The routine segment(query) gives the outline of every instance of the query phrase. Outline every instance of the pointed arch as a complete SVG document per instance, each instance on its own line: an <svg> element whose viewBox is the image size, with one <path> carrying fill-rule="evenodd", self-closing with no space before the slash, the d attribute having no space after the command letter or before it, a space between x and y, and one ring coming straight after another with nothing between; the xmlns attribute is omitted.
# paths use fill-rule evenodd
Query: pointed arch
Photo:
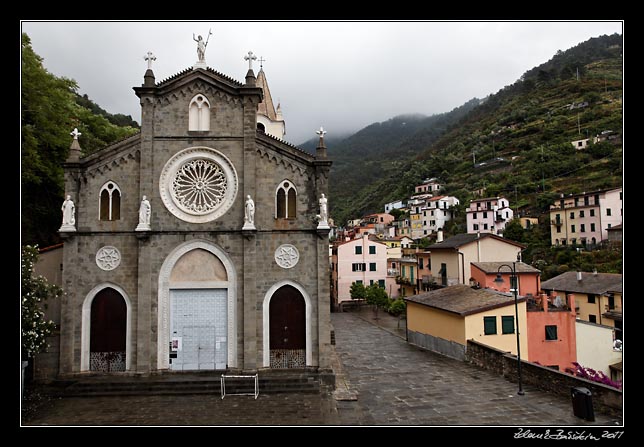
<svg viewBox="0 0 644 447"><path fill-rule="evenodd" d="M205 95L198 93L191 99L189 106L189 131L210 131L210 104Z"/></svg>

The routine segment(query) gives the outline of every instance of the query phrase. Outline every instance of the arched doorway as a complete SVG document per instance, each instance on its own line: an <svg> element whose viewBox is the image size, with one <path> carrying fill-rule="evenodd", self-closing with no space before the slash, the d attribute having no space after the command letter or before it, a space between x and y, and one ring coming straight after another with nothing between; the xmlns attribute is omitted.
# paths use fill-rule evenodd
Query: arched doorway
<svg viewBox="0 0 644 447"><path fill-rule="evenodd" d="M125 301L119 292L110 287L106 287L97 293L91 303L90 320L89 370L103 372L126 371L127 306Z"/></svg>
<svg viewBox="0 0 644 447"><path fill-rule="evenodd" d="M297 289L290 285L284 285L273 294L269 306L269 315L270 327L269 334L270 368L301 368L306 366L306 343L305 300Z"/></svg>
<svg viewBox="0 0 644 447"><path fill-rule="evenodd" d="M168 256L161 267L159 279L158 314L158 369L169 369L177 371L202 370L223 370L237 366L236 321L236 274L232 263L225 252L214 244L204 240L193 240L184 243L174 249Z"/></svg>

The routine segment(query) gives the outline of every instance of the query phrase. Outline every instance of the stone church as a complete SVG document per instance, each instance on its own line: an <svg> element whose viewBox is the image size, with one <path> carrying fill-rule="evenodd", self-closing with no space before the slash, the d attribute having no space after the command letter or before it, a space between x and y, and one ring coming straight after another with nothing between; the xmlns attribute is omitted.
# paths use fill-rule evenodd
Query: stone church
<svg viewBox="0 0 644 447"><path fill-rule="evenodd" d="M314 156L284 141L285 127L279 105L276 111L262 67L256 77L251 64L257 58L251 54L244 84L207 66L202 51L195 65L157 83L150 54L142 85L133 88L141 103L141 132L135 135L81 158L82 137L75 131L69 157L64 165L66 199L63 208L63 287L66 293L61 305L60 344L60 376L91 372L126 372L143 374L203 370L249 372L267 369L305 368L329 371L330 327L328 234L326 198L330 165L320 128L320 143Z"/></svg>

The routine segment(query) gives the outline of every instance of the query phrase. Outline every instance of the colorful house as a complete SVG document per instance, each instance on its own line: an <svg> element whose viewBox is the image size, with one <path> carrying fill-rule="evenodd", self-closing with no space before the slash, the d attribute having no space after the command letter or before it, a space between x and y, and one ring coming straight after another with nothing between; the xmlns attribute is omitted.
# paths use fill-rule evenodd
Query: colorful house
<svg viewBox="0 0 644 447"><path fill-rule="evenodd" d="M332 249L332 259L331 263L332 277L331 297L333 304L336 308L344 301L351 301L350 288L354 282L362 283L366 286L376 283L382 287L386 287L387 267L387 246L379 241L371 240L366 236L337 244Z"/></svg>
<svg viewBox="0 0 644 447"><path fill-rule="evenodd" d="M588 322L581 320L576 320L576 333L577 341L576 346L577 362L584 367L603 372L614 380L621 380L622 376L621 371L623 358L622 347L620 343L615 340L615 329L612 327Z"/></svg>
<svg viewBox="0 0 644 447"><path fill-rule="evenodd" d="M540 280L540 270L522 262L471 262L471 280L478 286L495 290L502 292L510 292L512 287L510 278L512 274L510 266L515 269L518 280L518 295L536 295L541 291ZM499 273L504 282L500 283L495 281Z"/></svg>
<svg viewBox="0 0 644 447"><path fill-rule="evenodd" d="M561 195L560 199L550 206L551 242L552 246L567 245L586 245L591 247L603 241L608 239L608 228L622 224L623 197L622 188L611 189L579 194Z"/></svg>
<svg viewBox="0 0 644 447"><path fill-rule="evenodd" d="M467 340L474 340L500 350L517 355L517 344L514 296L486 289L475 289L464 284L435 290L405 298L407 317L408 342L444 355L461 360L465 358ZM526 308L525 297L518 297L519 334L524 334L526 326ZM528 337L520 336L520 352L528 352Z"/></svg>
<svg viewBox="0 0 644 447"><path fill-rule="evenodd" d="M399 290L399 294L403 297L413 295L417 293L418 265L417 261L415 257L406 257L404 256L398 260L400 267L400 274L396 279L396 284L398 284Z"/></svg>
<svg viewBox="0 0 644 447"><path fill-rule="evenodd" d="M470 201L470 204L466 211L467 233L490 233L502 235L506 224L514 218L514 213L509 204L508 200L502 197L492 197L488 198L483 198Z"/></svg>
<svg viewBox="0 0 644 447"><path fill-rule="evenodd" d="M431 245L428 249L431 253L432 272L438 285L449 286L460 284L468 284L472 278L471 263L476 262L503 262L507 260L516 259L518 255L525 246L519 243L490 233L472 234L463 233L449 238L441 242Z"/></svg>
<svg viewBox="0 0 644 447"><path fill-rule="evenodd" d="M542 365L562 371L569 367L574 367L573 362L577 361L577 348L575 299L573 294L569 294L565 300L543 294L538 296L527 298L527 334L528 344L527 359L532 362L537 362Z"/></svg>
<svg viewBox="0 0 644 447"><path fill-rule="evenodd" d="M616 337L622 339L622 280L622 274L606 273L566 272L541 283L542 290L559 296L563 299L570 294L575 294L578 309L577 316L581 320L612 327L616 329Z"/></svg>
<svg viewBox="0 0 644 447"><path fill-rule="evenodd" d="M430 286L434 280L431 269L431 253L426 250L424 251L418 251L416 254L416 258L418 262L418 272L417 287L418 291L429 291Z"/></svg>

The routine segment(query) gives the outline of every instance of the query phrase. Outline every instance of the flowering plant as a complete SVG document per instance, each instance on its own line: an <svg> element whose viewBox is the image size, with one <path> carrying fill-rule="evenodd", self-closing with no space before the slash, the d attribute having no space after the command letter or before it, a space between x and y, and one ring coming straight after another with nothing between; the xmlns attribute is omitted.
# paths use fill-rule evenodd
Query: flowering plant
<svg viewBox="0 0 644 447"><path fill-rule="evenodd" d="M596 382L604 384L618 389L622 388L622 381L613 381L601 371L597 371L591 368L583 366L576 362L572 362L575 368L566 368L565 372L580 377Z"/></svg>
<svg viewBox="0 0 644 447"><path fill-rule="evenodd" d="M56 325L52 320L46 321L43 309L47 308L46 300L53 298L59 298L63 293L61 288L48 282L43 276L34 276L33 270L38 256L37 246L26 246L22 247L21 272L21 337L23 358L32 357L39 353L47 351L48 347L46 339L53 331Z"/></svg>

